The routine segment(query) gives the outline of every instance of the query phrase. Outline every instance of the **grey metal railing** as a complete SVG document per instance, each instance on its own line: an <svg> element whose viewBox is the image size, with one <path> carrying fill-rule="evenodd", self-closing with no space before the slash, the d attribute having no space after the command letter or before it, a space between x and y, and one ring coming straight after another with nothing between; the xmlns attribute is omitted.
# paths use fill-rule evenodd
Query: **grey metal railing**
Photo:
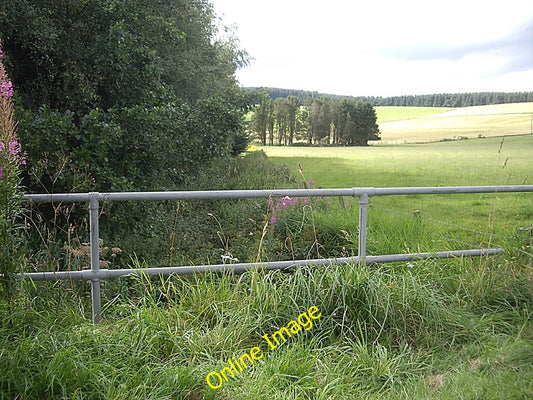
<svg viewBox="0 0 533 400"><path fill-rule="evenodd" d="M466 257L490 255L497 255L504 251L500 248L460 250L431 253L418 253L370 256L366 255L368 198L374 196L404 195L490 193L533 192L533 185L519 185L515 186L464 186L442 187L400 187L378 188L369 187L359 188L315 189L238 190L222 191L177 191L159 192L79 193L57 194L28 194L23 196L25 200L38 203L85 202L89 203L90 235L90 270L73 271L39 272L25 273L25 277L38 280L81 279L91 282L92 312L93 322L98 323L101 318L101 304L100 281L135 274L159 275L204 273L210 271L229 271L242 272L252 269L263 269L268 270L289 268L298 265L318 265L356 263L370 264L424 259L433 257L437 258ZM271 198L280 198L285 196L294 197L308 197L349 196L359 198L359 222L358 255L354 257L251 263L206 265L137 269L101 269L99 257L99 215L100 203L104 201L153 201L176 200L216 199Z"/></svg>

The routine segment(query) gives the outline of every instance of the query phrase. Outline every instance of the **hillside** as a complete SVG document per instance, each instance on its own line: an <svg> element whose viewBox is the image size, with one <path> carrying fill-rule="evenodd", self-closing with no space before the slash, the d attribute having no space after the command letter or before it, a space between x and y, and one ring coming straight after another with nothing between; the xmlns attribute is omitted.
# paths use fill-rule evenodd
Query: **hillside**
<svg viewBox="0 0 533 400"><path fill-rule="evenodd" d="M463 138L470 138L525 134L532 133L533 123L533 102L519 103L466 107L454 109L444 112L442 108L428 108L406 107L377 107L378 121L380 127L382 140L378 144L389 144L423 142L446 140L455 140Z"/></svg>
<svg viewBox="0 0 533 400"><path fill-rule="evenodd" d="M273 100L290 96L298 97L303 104L309 99L320 97L336 98L349 97L368 102L375 106L430 107L464 107L481 105L500 104L527 102L533 102L533 92L488 92L466 93L442 93L418 95L407 95L386 97L376 96L346 96L334 94L321 93L316 91L289 89L266 87L247 87L243 89L253 92L266 92Z"/></svg>

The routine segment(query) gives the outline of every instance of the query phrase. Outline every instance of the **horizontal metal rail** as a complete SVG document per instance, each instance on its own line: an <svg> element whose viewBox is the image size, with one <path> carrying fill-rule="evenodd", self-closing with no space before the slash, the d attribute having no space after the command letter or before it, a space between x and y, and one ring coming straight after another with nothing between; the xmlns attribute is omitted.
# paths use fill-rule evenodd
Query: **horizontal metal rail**
<svg viewBox="0 0 533 400"><path fill-rule="evenodd" d="M122 269L101 269L96 272L91 270L25 273L25 276L35 281L70 279L79 279L87 281L97 279L102 280L137 275L182 275L201 274L209 272L230 272L241 273L252 270L283 270L298 266L314 266L348 264L358 264L361 260L357 257L350 257L300 260L290 261L277 261L266 263L250 263L218 264L186 266ZM367 256L365 261L367 265L383 263L424 260L434 258L455 258L498 255L504 252L500 247L491 249L479 249L433 252L371 256Z"/></svg>
<svg viewBox="0 0 533 400"><path fill-rule="evenodd" d="M507 185L503 186L454 186L432 187L393 187L385 188L363 187L328 189L284 189L262 190L190 191L142 192L120 192L102 193L98 192L82 193L42 194L27 194L23 196L24 199L33 202L88 202L92 199L103 201L152 201L175 200L222 199L285 197L313 197L344 196L359 197L365 194L370 197L377 196L426 194L453 194L488 193L533 192L533 185Z"/></svg>
<svg viewBox="0 0 533 400"><path fill-rule="evenodd" d="M74 193L52 194L25 194L23 200L36 203L89 202L91 270L25 273L25 277L36 280L82 279L91 282L93 322L98 323L101 317L100 280L140 274L157 275L204 273L210 271L227 271L242 272L254 269L274 270L291 268L298 265L303 266L356 263L370 264L416 260L431 258L467 257L496 255L502 253L504 249L478 249L425 253L367 256L366 249L368 202L369 197L378 196L401 195L455 194L533 192L533 185L505 186L456 186L434 187L402 187L380 188L369 187L361 188L315 189L234 190L224 191L179 191L157 192ZM266 263L220 264L214 265L184 266L138 269L100 269L99 250L99 208L101 202L112 201L150 201L218 199L267 198L287 197L312 197L347 196L359 198L359 237L357 257L285 261L278 261Z"/></svg>

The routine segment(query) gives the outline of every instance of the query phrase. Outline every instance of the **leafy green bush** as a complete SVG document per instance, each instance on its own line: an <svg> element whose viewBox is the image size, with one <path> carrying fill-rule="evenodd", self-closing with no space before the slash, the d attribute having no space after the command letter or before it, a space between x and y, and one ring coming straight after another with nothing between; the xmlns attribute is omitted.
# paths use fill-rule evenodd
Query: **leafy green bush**
<svg viewBox="0 0 533 400"><path fill-rule="evenodd" d="M24 184L29 192L58 192L175 190L192 185L197 175L209 169L214 159L227 160L234 151L238 151L235 137L241 137L243 130L242 110L236 108L236 103L217 97L198 101L193 107L186 104L170 104L155 107L139 106L123 109L115 109L105 112L94 110L80 118L71 112L60 112L45 106L36 111L21 110L20 135L28 155L29 172L24 175ZM104 212L101 219L102 235L107 243L124 241L131 233L147 232L144 237L154 236L149 231L172 223L173 207L170 203L116 203L104 205ZM66 241L66 234L72 226L79 230L86 225L87 212L81 207L66 217L56 205L45 204L32 207L31 219L36 220L40 218L45 222L53 240ZM37 237L32 242L42 245Z"/></svg>

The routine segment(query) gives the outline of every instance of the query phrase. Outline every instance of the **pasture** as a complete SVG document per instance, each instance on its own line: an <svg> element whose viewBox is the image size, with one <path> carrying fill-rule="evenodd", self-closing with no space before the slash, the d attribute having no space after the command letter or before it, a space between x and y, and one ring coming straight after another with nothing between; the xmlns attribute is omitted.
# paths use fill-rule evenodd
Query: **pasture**
<svg viewBox="0 0 533 400"><path fill-rule="evenodd" d="M533 135L519 136L392 146L346 147L265 147L265 151L271 160L288 166L295 174L299 174L298 162L302 166L305 176L313 180L315 185L326 187L448 186L475 185L508 185L531 184L533 180ZM518 226L533 225L533 200L531 195L511 194L502 196L486 195L407 196L382 197L371 199L371 204L400 213L410 213L414 210L418 210L427 217L451 224L460 224L465 228L482 230L487 229L510 233Z"/></svg>
<svg viewBox="0 0 533 400"><path fill-rule="evenodd" d="M294 173L298 173L299 161L308 175L325 187L380 186L433 186L456 185L488 185L521 184L533 181L533 135L492 138L471 140L390 146L346 147L289 147L269 146L262 148L270 159L279 163L285 163Z"/></svg>
<svg viewBox="0 0 533 400"><path fill-rule="evenodd" d="M378 122L378 124L395 121L416 119L418 118L440 114L454 110L454 108L446 107L431 107L389 106L375 106Z"/></svg>
<svg viewBox="0 0 533 400"><path fill-rule="evenodd" d="M466 107L454 109L423 107L375 107L381 132L381 141L374 144L382 144L421 143L443 140L456 140L460 138L470 138L525 134L532 133L533 125L533 103L516 103L512 104L505 104L482 106Z"/></svg>

